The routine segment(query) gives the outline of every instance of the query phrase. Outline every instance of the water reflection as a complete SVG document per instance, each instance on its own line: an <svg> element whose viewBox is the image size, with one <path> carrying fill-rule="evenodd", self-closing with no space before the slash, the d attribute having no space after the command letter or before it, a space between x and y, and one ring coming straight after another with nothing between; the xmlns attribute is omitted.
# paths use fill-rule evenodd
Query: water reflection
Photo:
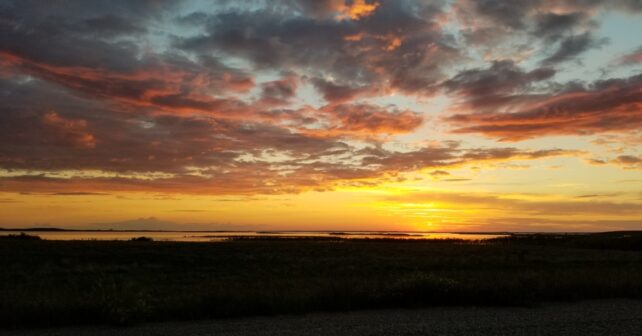
<svg viewBox="0 0 642 336"><path fill-rule="evenodd" d="M372 238L421 239L455 239L476 240L494 238L504 236L499 234L442 233L408 232L368 232L354 231L338 232L264 231L257 232L239 231L210 232L162 231L29 231L29 235L36 235L46 240L128 240L142 236L151 238L156 241L199 242L221 241L233 237L269 237L290 238L311 237L357 239ZM0 234L19 234L23 231L2 231Z"/></svg>

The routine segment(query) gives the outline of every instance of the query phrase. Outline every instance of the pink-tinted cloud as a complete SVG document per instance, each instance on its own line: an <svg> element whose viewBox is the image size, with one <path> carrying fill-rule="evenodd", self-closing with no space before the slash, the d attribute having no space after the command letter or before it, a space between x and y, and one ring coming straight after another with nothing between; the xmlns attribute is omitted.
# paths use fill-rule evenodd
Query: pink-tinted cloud
<svg viewBox="0 0 642 336"><path fill-rule="evenodd" d="M343 105L329 105L321 109L324 119L330 124L318 131L311 129L305 129L305 133L333 135L352 135L364 137L376 137L379 135L408 133L420 126L423 121L422 116L417 113L410 111L398 111L367 104L347 104Z"/></svg>
<svg viewBox="0 0 642 336"><path fill-rule="evenodd" d="M414 99L425 99L444 92L455 102L446 121L459 133L478 133L510 141L555 134L615 133L640 128L640 76L596 82L591 85L554 83L560 64L568 64L601 43L594 35L595 10L609 8L637 10L633 2L619 1L562 2L557 4L543 0L510 2L486 1L456 1L452 9L447 2L347 0L286 0L242 2L224 1L213 9L178 1L113 1L108 5L84 1L65 1L54 5L28 0L6 3L0 12L0 92L3 98L0 116L0 180L3 190L84 193L120 190L229 194L279 193L329 189L341 185L373 185L416 170L445 171L450 167L496 161L527 160L579 153L552 149L480 148L443 143L419 148L410 144L435 134L414 134L423 124L426 111L374 102L399 101L398 106L424 106ZM513 53L500 60L475 59L470 47L493 47L512 36L527 36L534 46L541 46L530 63L540 67L525 70ZM617 162L633 166L635 158L622 153ZM402 99L383 97L396 92ZM480 61L489 63L474 70Z"/></svg>
<svg viewBox="0 0 642 336"><path fill-rule="evenodd" d="M638 48L637 50L633 51L632 52L621 56L614 60L612 63L616 65L625 66L630 66L640 64L642 63L642 48Z"/></svg>
<svg viewBox="0 0 642 336"><path fill-rule="evenodd" d="M212 97L208 92L214 91L221 95L230 92L245 92L254 85L253 79L230 69L209 69L181 60L153 60L151 64L131 72L120 72L84 67L65 67L33 61L10 53L0 53L0 57L6 62L28 73L91 96L112 100L116 102L144 107L153 107L168 110L173 113L185 112L189 113L202 112L232 117L236 114L247 112L243 103L232 99Z"/></svg>
<svg viewBox="0 0 642 336"><path fill-rule="evenodd" d="M229 121L214 121L195 117L164 115L148 115L142 120L132 119L130 113L120 114L114 110L84 122L75 117L46 112L31 114L19 97L29 99L38 91L14 92L14 100L10 108L20 112L3 115L0 125L0 165L15 172L0 179L3 190L25 192L75 192L151 191L208 194L228 194L291 193L306 190L326 190L343 184L358 183L375 184L398 177L402 173L426 169L434 169L486 162L518 159L527 160L562 155L577 155L572 152L555 150L547 151L526 151L513 148L490 148L466 149L454 144L444 144L403 152L392 151L370 146L364 149L357 149L334 137L294 132L281 127L259 123L240 123ZM28 132L34 121L46 121L68 137L82 131L91 124L95 146L89 150L74 143L42 143L43 134ZM71 98L62 93L60 97L50 96L50 102L84 104L88 102ZM373 125L367 123L358 127L381 127L378 120ZM53 133L46 139L57 139L60 133ZM82 113L82 109L65 113ZM357 132L352 127L345 132Z"/></svg>
<svg viewBox="0 0 642 336"><path fill-rule="evenodd" d="M535 137L551 135L582 135L606 132L637 130L642 126L642 76L638 75L629 78L598 81L587 87L574 88L558 93L543 94L534 96L507 95L500 104L489 105L492 109L483 104L479 104L479 111L475 112L476 102L472 101L469 107L474 112L468 113L459 113L445 119L454 126L454 133L477 133L507 141L516 141Z"/></svg>
<svg viewBox="0 0 642 336"><path fill-rule="evenodd" d="M64 143L68 143L74 146L85 148L94 148L96 145L96 139L87 129L87 122L84 120L65 119L61 117L54 111L51 111L44 114L42 118L42 122L45 128L47 128L55 134L54 140Z"/></svg>

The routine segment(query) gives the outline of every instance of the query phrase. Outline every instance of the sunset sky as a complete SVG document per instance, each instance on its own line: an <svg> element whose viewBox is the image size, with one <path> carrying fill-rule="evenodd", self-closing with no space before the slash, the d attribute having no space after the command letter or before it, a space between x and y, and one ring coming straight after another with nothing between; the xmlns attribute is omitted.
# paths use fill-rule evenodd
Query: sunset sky
<svg viewBox="0 0 642 336"><path fill-rule="evenodd" d="M71 228L152 227L167 229L261 230L549 231L594 231L642 229L642 2L634 0L455 0L451 1L371 0L268 0L242 1L168 0L58 1L0 0L0 228L46 226Z"/></svg>

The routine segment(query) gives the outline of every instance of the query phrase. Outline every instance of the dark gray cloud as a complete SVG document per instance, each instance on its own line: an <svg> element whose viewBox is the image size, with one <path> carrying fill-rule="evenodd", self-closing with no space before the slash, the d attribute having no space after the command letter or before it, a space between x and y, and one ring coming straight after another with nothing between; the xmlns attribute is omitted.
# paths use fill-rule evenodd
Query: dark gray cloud
<svg viewBox="0 0 642 336"><path fill-rule="evenodd" d="M146 0L140 1L65 1L45 2L29 0L25 1L1 1L0 6L0 29L3 33L3 37L0 41L0 50L11 53L17 56L56 65L83 66L98 68L127 70L138 64L139 46L133 41L139 34L146 31L144 25L148 22L159 18L171 11L179 2ZM130 37L127 39L113 40L116 37Z"/></svg>
<svg viewBox="0 0 642 336"><path fill-rule="evenodd" d="M441 30L435 20L442 10L436 5L410 6L402 2L385 2L371 15L358 20L319 19L315 17L299 16L288 16L278 12L257 11L253 12L229 12L209 15L205 33L191 37L179 39L175 45L179 48L200 54L223 54L250 60L257 69L274 68L300 71L322 78L333 76L335 85L349 88L386 86L409 92L433 91L435 83L443 77L442 67L456 60L458 56L454 38ZM302 2L303 9L309 6ZM423 10L415 12L417 6Z"/></svg>
<svg viewBox="0 0 642 336"><path fill-rule="evenodd" d="M608 39L596 39L588 33L586 33L579 35L573 35L565 38L560 42L558 47L552 54L541 61L542 64L549 65L555 64L575 59L579 55L590 49L601 47L608 43Z"/></svg>
<svg viewBox="0 0 642 336"><path fill-rule="evenodd" d="M642 4L637 0L591 0L587 1L565 0L558 1L546 0L517 0L513 1L491 0L456 0L453 8L463 21L469 22L473 20L487 20L499 26L505 27L504 33L520 31L520 30L529 31L537 36L555 36L567 32L571 33L574 29L586 24L593 25L589 17L600 10L619 10L629 12L642 12Z"/></svg>
<svg viewBox="0 0 642 336"><path fill-rule="evenodd" d="M371 86L366 85L359 87L352 87L348 85L340 85L330 81L325 80L321 78L313 78L311 81L314 86L322 95L325 100L330 103L341 103L350 101L360 96L366 95L372 92Z"/></svg>
<svg viewBox="0 0 642 336"><path fill-rule="evenodd" d="M455 94L462 97L477 106L483 103L490 104L492 99L500 99L504 96L526 91L534 84L552 78L556 72L553 68L544 67L529 71L525 71L521 69L512 61L495 61L488 68L478 69L473 69L462 71L443 83L443 87Z"/></svg>
<svg viewBox="0 0 642 336"><path fill-rule="evenodd" d="M120 35L126 35L137 34L146 32L146 28L140 26L135 23L125 19L123 17L107 14L107 15L84 19L77 23L74 29L85 33L89 32L99 36L112 37Z"/></svg>
<svg viewBox="0 0 642 336"><path fill-rule="evenodd" d="M553 42L558 40L565 36L572 34L574 28L582 24L588 20L587 14L583 12L574 12L566 14L550 13L541 14L535 17L535 26L532 34L545 39L545 40Z"/></svg>
<svg viewBox="0 0 642 336"><path fill-rule="evenodd" d="M570 0L555 1L547 0L525 0L511 1L489 0L456 0L452 8L460 24L460 31L468 44L496 57L502 55L522 52L536 46L539 55L544 55L543 64L552 65L573 59L584 51L601 46L605 43L605 39L594 36L599 26L599 15L605 11L615 10L636 13L642 12L642 7L638 1L624 0L607 1L603 0L580 1Z"/></svg>
<svg viewBox="0 0 642 336"><path fill-rule="evenodd" d="M299 84L297 78L293 76L287 76L281 79L263 83L261 89L262 89L261 98L263 103L269 105L288 105L291 100L295 98L297 89Z"/></svg>

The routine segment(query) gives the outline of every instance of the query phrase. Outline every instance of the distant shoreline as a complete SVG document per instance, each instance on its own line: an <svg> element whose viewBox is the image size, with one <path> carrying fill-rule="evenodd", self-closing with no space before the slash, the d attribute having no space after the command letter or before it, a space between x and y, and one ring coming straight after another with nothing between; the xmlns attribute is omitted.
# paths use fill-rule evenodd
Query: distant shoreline
<svg viewBox="0 0 642 336"><path fill-rule="evenodd" d="M25 232L125 232L157 232L180 233L248 233L269 234L292 233L320 233L349 235L352 234L396 234L401 235L424 234L455 234L478 235L512 235L535 234L579 235L586 234L618 234L637 233L642 232L642 230L601 231L565 231L561 232L553 231L472 231L421 231L383 230L345 230L341 231L335 230L276 230L272 231L268 230L175 230L149 229L82 229L60 228L41 228L37 227L21 228L4 228L0 227L0 231Z"/></svg>

